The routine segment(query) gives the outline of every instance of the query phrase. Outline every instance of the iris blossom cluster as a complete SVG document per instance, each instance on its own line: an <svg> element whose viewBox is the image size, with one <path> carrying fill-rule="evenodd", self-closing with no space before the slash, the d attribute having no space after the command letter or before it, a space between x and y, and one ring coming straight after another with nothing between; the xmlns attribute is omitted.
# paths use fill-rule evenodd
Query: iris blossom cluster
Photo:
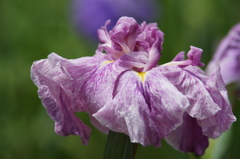
<svg viewBox="0 0 240 159"><path fill-rule="evenodd" d="M215 53L213 58L209 64L208 65L206 71L207 74L210 74L213 68L216 61L220 61L221 71L221 73L226 84L229 84L235 82L240 82L240 23L238 23L230 30L228 34L220 43Z"/></svg>
<svg viewBox="0 0 240 159"><path fill-rule="evenodd" d="M160 65L157 64L161 54L164 33L163 34L158 28L156 23L149 23L143 22L140 26L134 18L126 17L121 17L111 31L107 31L107 26L111 21L107 21L105 24L98 32L100 43L94 56L90 57L86 57L70 60L63 58L54 53L50 54L47 59L40 60L33 63L31 70L31 76L32 80L38 87L38 93L41 100L51 118L55 121L55 132L63 136L72 135L79 135L83 144L88 144L91 129L83 123L74 113L84 111L89 114L92 124L105 134L110 130L127 134L130 138L131 142L139 143L145 146L154 145L156 148L161 146L161 139L163 138L176 149L185 152L193 152L198 155L202 155L208 145L208 138L215 138L221 135L221 133L229 129L232 123L236 120L232 112L223 80L220 71L219 64L216 63L215 68L211 75L207 76L198 66L205 66L200 62L201 58L202 50L196 47L191 46L186 59L184 59L184 52L180 52L171 62Z"/></svg>

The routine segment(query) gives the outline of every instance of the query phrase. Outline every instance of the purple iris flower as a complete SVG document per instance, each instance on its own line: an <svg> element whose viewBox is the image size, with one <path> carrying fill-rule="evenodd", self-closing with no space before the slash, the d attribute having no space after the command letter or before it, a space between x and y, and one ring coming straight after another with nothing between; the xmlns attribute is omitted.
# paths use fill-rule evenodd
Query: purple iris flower
<svg viewBox="0 0 240 159"><path fill-rule="evenodd" d="M87 144L90 134L90 129L79 119L73 113L84 111L89 114L93 125L103 132L107 133L109 129L113 131L125 133L130 137L131 142L140 143L144 146L153 145L157 148L161 146L160 142L162 138L166 138L169 143L175 148L184 152L194 152L198 155L202 155L208 145L208 138L216 138L223 132L229 129L232 123L236 120L232 112L223 80L220 73L219 64L209 77L197 66L205 66L200 62L201 58L202 50L198 48L191 46L185 61L184 56L184 52L180 52L171 62L161 65L157 65L161 54L163 39L164 34L159 30L156 23L152 23L148 24L144 21L140 26L135 19L128 17L121 17L111 31L107 31L107 26L111 21L107 21L105 25L97 31L101 42L98 47L94 56L70 60L61 57L54 53L50 54L47 59L34 62L31 69L31 77L33 81L39 88L38 92L43 104L52 118L55 122L55 132L63 136L72 135L78 135L81 137L83 144Z"/></svg>
<svg viewBox="0 0 240 159"><path fill-rule="evenodd" d="M228 34L220 43L215 53L213 58L208 65L206 69L207 74L210 74L212 71L216 62L216 61L220 61L221 73L223 77L225 83L228 84L234 82L239 82L240 80L240 23L238 23L230 30Z"/></svg>
<svg viewBox="0 0 240 159"><path fill-rule="evenodd" d="M134 17L138 22L147 21L151 21L157 18L160 13L160 9L155 7L156 6L152 0L118 0L120 1L112 0L72 0L71 8L72 22L77 31L87 37L92 39L97 40L97 29L101 27L106 21L110 19L112 23L107 26L111 29L117 21L121 16L127 16Z"/></svg>

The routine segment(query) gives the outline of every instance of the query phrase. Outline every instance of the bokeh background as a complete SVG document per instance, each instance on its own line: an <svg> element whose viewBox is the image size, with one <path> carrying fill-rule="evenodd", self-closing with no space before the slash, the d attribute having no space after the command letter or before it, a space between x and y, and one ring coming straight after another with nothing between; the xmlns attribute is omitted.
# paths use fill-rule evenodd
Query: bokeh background
<svg viewBox="0 0 240 159"><path fill-rule="evenodd" d="M76 113L87 125L89 125L92 129L89 146L83 146L78 136L73 136L63 137L55 134L54 129L54 123L47 114L37 95L37 88L32 82L30 78L30 68L33 62L37 60L46 58L49 53L55 52L61 56L70 59L85 56L92 56L97 48L97 42L77 31L72 22L71 16L72 0L43 0L39 1L25 0L0 0L0 109L0 159L42 159L95 159L102 158L105 144L107 136L90 125L88 115L84 113ZM180 51L188 51L190 45L204 49L202 60L206 65L209 62L219 42L227 33L231 27L240 21L240 0L221 1L217 0L156 0L154 5L157 9L154 22L157 22L160 28L165 34L165 40L163 46L162 57L159 63L164 63L170 61ZM239 122L235 122L232 129L226 133L219 140L211 140L210 145L202 159L223 158L229 158L236 159L240 158L240 139ZM179 159L196 158L193 154L186 154L176 151L163 140L161 148L145 147L139 146L136 159L170 159L175 158ZM239 114L239 110L237 107L234 111L235 115Z"/></svg>

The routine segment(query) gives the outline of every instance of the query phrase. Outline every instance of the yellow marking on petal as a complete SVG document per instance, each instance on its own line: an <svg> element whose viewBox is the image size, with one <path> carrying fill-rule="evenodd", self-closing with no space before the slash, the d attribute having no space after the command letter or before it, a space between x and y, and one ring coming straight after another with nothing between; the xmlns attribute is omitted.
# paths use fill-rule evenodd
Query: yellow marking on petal
<svg viewBox="0 0 240 159"><path fill-rule="evenodd" d="M111 61L106 61L102 64L104 65L115 61L113 60Z"/></svg>
<svg viewBox="0 0 240 159"><path fill-rule="evenodd" d="M143 83L145 80L146 72L138 72L138 75Z"/></svg>

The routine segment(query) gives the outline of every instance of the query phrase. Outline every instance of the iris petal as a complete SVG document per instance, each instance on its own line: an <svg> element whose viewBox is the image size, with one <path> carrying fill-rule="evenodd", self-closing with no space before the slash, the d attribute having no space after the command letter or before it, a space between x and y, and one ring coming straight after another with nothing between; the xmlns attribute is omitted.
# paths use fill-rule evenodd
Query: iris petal
<svg viewBox="0 0 240 159"><path fill-rule="evenodd" d="M196 119L191 117L186 113L184 113L183 120L184 120L183 124L169 134L167 138L165 138L168 143L176 149L183 152L193 152L197 155L200 156L204 154L205 150L208 146L209 145L208 138L202 134L201 127L197 124Z"/></svg>
<svg viewBox="0 0 240 159"><path fill-rule="evenodd" d="M67 73L62 70L60 64L61 58L55 54L51 54L47 60L41 60L34 63L31 69L31 77L33 81L39 88L38 94L42 101L42 103L46 109L49 115L55 122L55 132L60 135L66 136L71 135L76 135L80 136L83 144L88 144L89 137L91 131L89 127L82 123L82 121L75 116L74 111L75 107L78 103L74 100L73 93L68 88L64 87L64 83L66 83L72 80ZM87 110L83 107L79 107L78 110Z"/></svg>
<svg viewBox="0 0 240 159"><path fill-rule="evenodd" d="M236 121L236 119L232 112L232 109L230 103L228 99L227 91L225 87L225 84L221 76L219 64L217 64L215 70L214 70L206 84L207 87L213 96L214 101L221 107L221 110L214 115L202 120L197 120L198 124L202 127L204 135L205 135L212 138L220 137L221 133L229 129L234 121Z"/></svg>
<svg viewBox="0 0 240 159"><path fill-rule="evenodd" d="M189 100L190 104L190 106L187 111L189 114L191 116L198 119L203 119L216 114L222 108L217 104L215 103L213 97L215 95L206 88L206 83L208 79L208 78L204 73L202 70L197 67L193 66L188 66L184 68L172 66L161 66L163 67L159 67L159 69L168 79L172 84L176 86L178 90L184 94Z"/></svg>
<svg viewBox="0 0 240 159"><path fill-rule="evenodd" d="M136 142L140 143L145 146L149 145L153 145L159 148L161 138L166 137L172 129L176 129L176 127L182 123L182 115L189 104L187 99L162 75L158 71L150 70L153 72L146 72L145 79L144 83L139 77L137 72L129 71L126 72L121 75L118 80L118 84L114 94L115 94L113 100L109 104L105 106L93 115L102 125L107 127L113 131L122 132L129 135L132 142Z"/></svg>

